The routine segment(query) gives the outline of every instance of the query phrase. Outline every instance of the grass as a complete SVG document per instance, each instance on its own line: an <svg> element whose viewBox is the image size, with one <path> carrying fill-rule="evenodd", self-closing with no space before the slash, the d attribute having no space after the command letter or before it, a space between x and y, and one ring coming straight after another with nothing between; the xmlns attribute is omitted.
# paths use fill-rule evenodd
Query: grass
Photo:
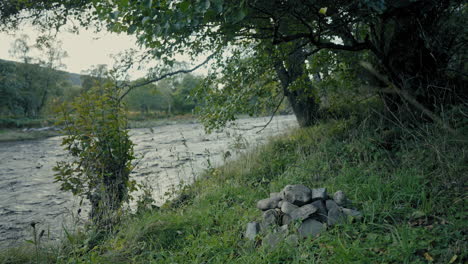
<svg viewBox="0 0 468 264"><path fill-rule="evenodd" d="M70 236L61 246L43 247L40 253L40 262L74 263L466 263L468 248L466 236L468 225L466 202L467 160L466 138L468 127L460 122L455 122L456 136L434 125L421 125L413 129L384 125L377 118L351 119L329 120L310 128L298 129L273 139L266 145L218 168L206 171L203 177L194 184L182 190L179 198L156 210L151 210L128 216L117 228L115 233L95 243L89 243L91 231ZM247 222L259 219L261 214L255 207L256 201L282 189L285 185L299 183L312 187L327 187L330 193L342 189L364 215L362 220L335 226L317 238L304 240L295 248L285 243L273 250L258 247L242 238ZM5 250L0 256L0 263L36 263L36 255L21 248Z"/></svg>

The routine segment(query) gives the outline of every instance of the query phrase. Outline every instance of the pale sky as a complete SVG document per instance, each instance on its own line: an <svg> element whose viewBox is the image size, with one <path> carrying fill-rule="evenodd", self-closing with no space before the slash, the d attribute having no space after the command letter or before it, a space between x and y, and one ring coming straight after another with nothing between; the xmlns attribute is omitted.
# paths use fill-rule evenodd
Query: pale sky
<svg viewBox="0 0 468 264"><path fill-rule="evenodd" d="M58 32L57 39L63 41L62 49L68 53L68 57L61 60L66 66L65 71L76 73L81 73L95 65L102 64L113 65L114 61L113 57L119 53L131 48L139 49L135 42L135 37L122 34L116 34L103 31L104 32L95 33L90 30L81 29L79 35L67 32ZM0 59L11 60L18 60L10 55L9 51L15 39L24 33L29 36L31 45L40 34L29 26L25 26L20 31L8 33L0 32ZM133 79L145 76L145 71L133 70L129 73ZM207 69L201 69L196 72L201 74L206 73ZM189 61L182 57L179 57L182 60ZM203 59L202 57L199 61L200 63Z"/></svg>

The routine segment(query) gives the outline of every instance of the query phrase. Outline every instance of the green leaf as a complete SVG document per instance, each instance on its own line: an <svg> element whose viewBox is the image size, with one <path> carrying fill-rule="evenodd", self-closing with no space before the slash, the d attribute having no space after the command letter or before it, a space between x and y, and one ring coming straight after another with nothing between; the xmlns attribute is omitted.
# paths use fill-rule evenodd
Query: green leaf
<svg viewBox="0 0 468 264"><path fill-rule="evenodd" d="M208 10L208 9L210 6L210 0L202 0L200 4L200 11L204 12L204 11Z"/></svg>
<svg viewBox="0 0 468 264"><path fill-rule="evenodd" d="M191 4L189 1L184 1L180 3L179 6L179 7L182 12L186 12L189 8Z"/></svg>
<svg viewBox="0 0 468 264"><path fill-rule="evenodd" d="M133 34L137 29L137 26L134 24L133 24L127 29L127 33L129 34Z"/></svg>
<svg viewBox="0 0 468 264"><path fill-rule="evenodd" d="M326 15L324 16L328 15L325 13L327 13L327 9L329 8L326 7L324 7L320 9L319 12L321 14Z"/></svg>
<svg viewBox="0 0 468 264"><path fill-rule="evenodd" d="M146 16L142 19L142 23L143 25L150 20L150 17Z"/></svg>
<svg viewBox="0 0 468 264"><path fill-rule="evenodd" d="M205 22L209 22L214 19L215 19L217 14L214 10L211 9L207 11L204 16L204 20Z"/></svg>
<svg viewBox="0 0 468 264"><path fill-rule="evenodd" d="M120 13L119 11L115 11L111 13L111 17L112 19L116 19Z"/></svg>
<svg viewBox="0 0 468 264"><path fill-rule="evenodd" d="M232 13L232 17L229 19L234 23L235 23L239 22L245 18L247 14L243 9L237 9Z"/></svg>
<svg viewBox="0 0 468 264"><path fill-rule="evenodd" d="M223 5L224 1L222 0L212 0L213 5L213 9L218 13L221 13L223 10Z"/></svg>
<svg viewBox="0 0 468 264"><path fill-rule="evenodd" d="M154 1L150 0L145 0L144 3L144 4L147 8L151 8L152 6L152 2Z"/></svg>
<svg viewBox="0 0 468 264"><path fill-rule="evenodd" d="M154 34L158 35L160 34L162 30L161 31L161 26L158 24L156 24L153 28L153 30Z"/></svg>

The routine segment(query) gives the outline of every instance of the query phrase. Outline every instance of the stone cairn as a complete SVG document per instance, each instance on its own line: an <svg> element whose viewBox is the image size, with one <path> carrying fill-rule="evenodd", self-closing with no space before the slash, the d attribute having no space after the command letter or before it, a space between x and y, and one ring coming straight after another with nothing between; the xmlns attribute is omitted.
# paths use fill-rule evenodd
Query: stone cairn
<svg viewBox="0 0 468 264"><path fill-rule="evenodd" d="M263 233L262 245L274 247L282 240L292 244L297 244L299 239L311 237L315 237L328 228L338 223L342 223L346 221L350 218L361 218L363 214L355 209L345 208L350 206L351 202L346 197L343 191L338 191L334 193L333 198L328 196L326 188L321 188L311 189L303 185L287 185L281 192L275 193L270 193L270 197L262 200L258 201L256 207L263 211L262 222L251 222L247 224L247 229L244 236L249 239L255 241L258 234Z"/></svg>

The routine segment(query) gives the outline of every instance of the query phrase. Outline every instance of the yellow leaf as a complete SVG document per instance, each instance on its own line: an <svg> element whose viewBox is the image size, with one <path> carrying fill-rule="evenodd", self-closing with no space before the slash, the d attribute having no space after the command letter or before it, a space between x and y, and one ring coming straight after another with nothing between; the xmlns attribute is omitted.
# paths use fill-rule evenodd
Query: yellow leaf
<svg viewBox="0 0 468 264"><path fill-rule="evenodd" d="M319 12L320 13L324 15L326 15L327 9L327 7L324 7L320 9Z"/></svg>
<svg viewBox="0 0 468 264"><path fill-rule="evenodd" d="M457 259L458 257L459 256L455 255L450 259L449 264L454 263Z"/></svg>
<svg viewBox="0 0 468 264"><path fill-rule="evenodd" d="M423 254L426 260L430 261L434 261L434 260L431 255L427 252L426 252Z"/></svg>

